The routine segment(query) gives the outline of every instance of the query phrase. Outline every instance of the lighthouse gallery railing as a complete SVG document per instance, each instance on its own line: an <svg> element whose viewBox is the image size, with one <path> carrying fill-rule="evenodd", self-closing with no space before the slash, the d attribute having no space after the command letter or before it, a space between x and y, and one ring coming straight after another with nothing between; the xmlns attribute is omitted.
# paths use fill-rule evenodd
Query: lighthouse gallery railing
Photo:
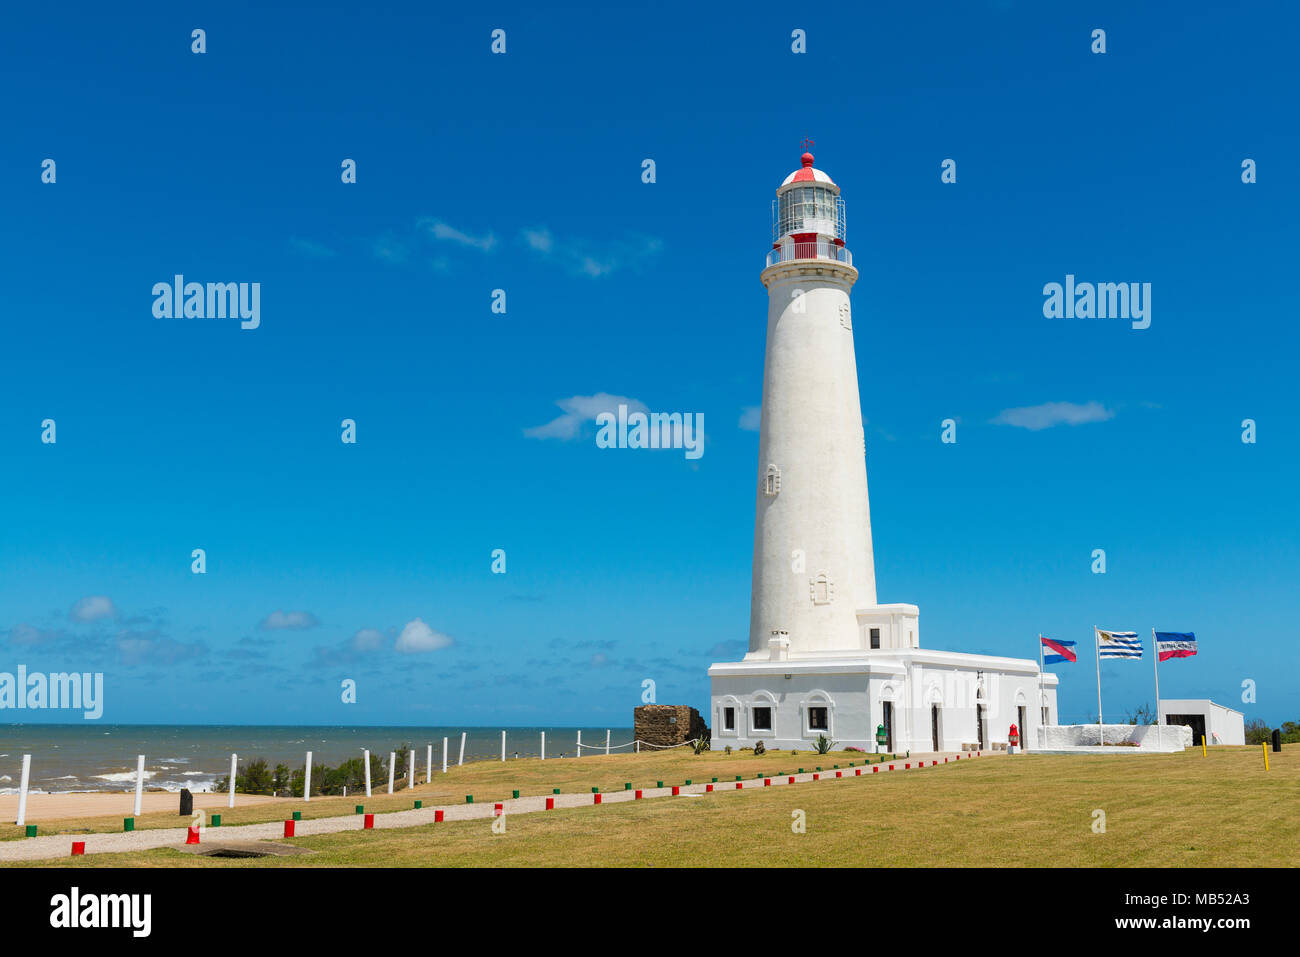
<svg viewBox="0 0 1300 957"><path fill-rule="evenodd" d="M825 259L852 265L852 255L847 248L831 242L818 241L816 242L789 242L771 250L767 254L766 265L770 266L782 262L801 260Z"/></svg>

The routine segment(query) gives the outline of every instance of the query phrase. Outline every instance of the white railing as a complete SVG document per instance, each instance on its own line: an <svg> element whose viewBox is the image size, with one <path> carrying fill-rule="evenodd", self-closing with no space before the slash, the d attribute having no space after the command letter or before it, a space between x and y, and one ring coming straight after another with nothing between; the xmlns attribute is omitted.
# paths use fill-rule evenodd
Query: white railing
<svg viewBox="0 0 1300 957"><path fill-rule="evenodd" d="M765 265L770 266L778 263L799 260L827 259L852 265L852 255L846 247L825 241L814 242L788 242L768 252Z"/></svg>

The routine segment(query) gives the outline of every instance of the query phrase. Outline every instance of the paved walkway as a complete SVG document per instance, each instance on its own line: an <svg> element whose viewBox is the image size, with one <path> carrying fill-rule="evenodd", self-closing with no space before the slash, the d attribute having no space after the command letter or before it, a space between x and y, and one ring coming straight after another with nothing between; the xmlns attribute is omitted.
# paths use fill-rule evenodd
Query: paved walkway
<svg viewBox="0 0 1300 957"><path fill-rule="evenodd" d="M85 854L132 852L162 847L185 846L187 827L79 835L62 834L0 842L0 862L50 859L70 856L72 841L85 841ZM770 777L771 787L788 787L791 779L796 783L833 780L839 775L845 778L938 767L974 758L975 753L919 755L884 764ZM496 814L493 802L448 805L374 814L374 829L415 827L435 823L435 811L443 810L445 822L492 818ZM256 824L209 827L202 831L203 843L220 844L283 838L283 821ZM295 821L295 837L364 829L364 814ZM698 783L678 786L679 794L732 793L764 788L764 779L749 779L739 782ZM547 796L530 796L500 802L506 815L545 811ZM593 806L595 795L581 793L552 795L555 809ZM635 791L614 791L600 794L602 805L636 800ZM642 789L643 800L672 796L673 787Z"/></svg>

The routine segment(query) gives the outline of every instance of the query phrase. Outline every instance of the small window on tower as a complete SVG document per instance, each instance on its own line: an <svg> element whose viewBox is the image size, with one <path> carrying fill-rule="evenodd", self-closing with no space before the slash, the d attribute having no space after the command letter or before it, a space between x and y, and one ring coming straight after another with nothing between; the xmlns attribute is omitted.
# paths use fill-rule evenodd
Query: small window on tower
<svg viewBox="0 0 1300 957"><path fill-rule="evenodd" d="M810 581L811 599L814 604L829 604L833 599L833 584L826 573L822 573Z"/></svg>
<svg viewBox="0 0 1300 957"><path fill-rule="evenodd" d="M880 628L870 628L870 647L873 649L878 649L881 647L880 636Z"/></svg>
<svg viewBox="0 0 1300 957"><path fill-rule="evenodd" d="M849 304L846 302L840 304L839 311L839 317L841 326L848 331L852 330Z"/></svg>
<svg viewBox="0 0 1300 957"><path fill-rule="evenodd" d="M776 496L780 491L780 471L778 467L773 464L768 465L764 478L763 490L765 495L770 496Z"/></svg>
<svg viewBox="0 0 1300 957"><path fill-rule="evenodd" d="M734 731L736 727L735 719L736 713L734 707L727 707L723 709L724 717L724 730Z"/></svg>

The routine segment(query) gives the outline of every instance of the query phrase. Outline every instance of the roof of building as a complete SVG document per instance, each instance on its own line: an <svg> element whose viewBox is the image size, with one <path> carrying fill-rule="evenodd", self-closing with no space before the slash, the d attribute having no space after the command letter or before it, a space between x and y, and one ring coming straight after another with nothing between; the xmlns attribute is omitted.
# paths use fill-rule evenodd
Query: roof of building
<svg viewBox="0 0 1300 957"><path fill-rule="evenodd" d="M813 167L814 157L810 152L806 152L801 157L802 167L793 172L782 182L782 187L795 183L808 182L824 183L836 186L828 174Z"/></svg>

